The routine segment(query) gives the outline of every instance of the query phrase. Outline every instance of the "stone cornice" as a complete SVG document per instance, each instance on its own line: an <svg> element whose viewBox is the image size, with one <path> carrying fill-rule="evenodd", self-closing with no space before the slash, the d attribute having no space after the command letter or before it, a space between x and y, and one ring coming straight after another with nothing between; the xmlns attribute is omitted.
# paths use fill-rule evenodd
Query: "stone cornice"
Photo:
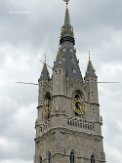
<svg viewBox="0 0 122 163"><path fill-rule="evenodd" d="M91 134L79 131L75 131L64 127L53 127L55 128L51 128L45 132L40 136L40 138L44 138L45 136L49 136L53 135L58 131L59 132L60 130L60 133L65 134L73 135L88 138L86 139L90 139L94 140L92 139L99 141L101 141L103 138L103 136L99 135Z"/></svg>

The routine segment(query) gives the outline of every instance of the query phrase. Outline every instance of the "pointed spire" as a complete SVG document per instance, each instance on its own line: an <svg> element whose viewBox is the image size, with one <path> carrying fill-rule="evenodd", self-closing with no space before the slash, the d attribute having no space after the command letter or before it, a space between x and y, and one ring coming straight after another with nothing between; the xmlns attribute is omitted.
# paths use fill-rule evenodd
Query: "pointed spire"
<svg viewBox="0 0 122 163"><path fill-rule="evenodd" d="M65 15L64 26L68 26L66 27L70 26L71 28L70 21L70 17L68 8L66 7Z"/></svg>
<svg viewBox="0 0 122 163"><path fill-rule="evenodd" d="M71 26L70 23L70 17L68 7L69 0L64 0L66 3L66 8L65 15L64 26Z"/></svg>
<svg viewBox="0 0 122 163"><path fill-rule="evenodd" d="M46 54L44 54L45 60L43 66L43 68L41 74L40 79L49 80L50 79L48 70L46 62Z"/></svg>
<svg viewBox="0 0 122 163"><path fill-rule="evenodd" d="M89 53L89 60L90 62L91 58L90 50L88 51Z"/></svg>
<svg viewBox="0 0 122 163"><path fill-rule="evenodd" d="M69 0L64 0L66 3L66 8L64 20L64 24L61 29L61 35L59 44L60 44L56 59L56 61L54 63L54 69L59 68L65 69L64 70L65 74L68 79L70 79L83 80L82 76L78 62L76 55L76 51L74 47L75 43L74 35L73 31L73 27L71 25L70 20L70 16L69 12L68 5Z"/></svg>
<svg viewBox="0 0 122 163"><path fill-rule="evenodd" d="M89 52L89 59L87 67L86 75L88 76L88 75L92 76L96 76L95 71L95 70L91 61L90 50Z"/></svg>
<svg viewBox="0 0 122 163"><path fill-rule="evenodd" d="M67 5L68 5L69 0L64 0L66 3L66 9L65 13L64 24L61 29L61 35L60 44L61 44L66 41L68 41L74 44L75 44L74 36L73 29L73 28L70 23L70 17L69 10Z"/></svg>

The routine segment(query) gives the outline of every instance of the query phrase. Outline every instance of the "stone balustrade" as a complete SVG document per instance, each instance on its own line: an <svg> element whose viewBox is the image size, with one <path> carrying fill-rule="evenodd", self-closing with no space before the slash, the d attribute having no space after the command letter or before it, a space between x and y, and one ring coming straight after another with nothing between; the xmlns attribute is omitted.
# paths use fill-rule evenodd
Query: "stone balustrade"
<svg viewBox="0 0 122 163"><path fill-rule="evenodd" d="M83 130L87 131L85 130L89 131L93 131L95 127L94 124L94 122L91 122L80 118L68 117L67 119L67 123L65 127L69 129L70 126L70 130L71 129L80 131L81 128L83 132ZM48 128L49 130L51 126L51 122L49 121L47 121L47 122L39 124L38 125L40 129L40 134L42 134L48 130Z"/></svg>
<svg viewBox="0 0 122 163"><path fill-rule="evenodd" d="M79 128L90 130L94 130L94 123L80 118L77 118L69 117L67 123L68 125L73 126Z"/></svg>

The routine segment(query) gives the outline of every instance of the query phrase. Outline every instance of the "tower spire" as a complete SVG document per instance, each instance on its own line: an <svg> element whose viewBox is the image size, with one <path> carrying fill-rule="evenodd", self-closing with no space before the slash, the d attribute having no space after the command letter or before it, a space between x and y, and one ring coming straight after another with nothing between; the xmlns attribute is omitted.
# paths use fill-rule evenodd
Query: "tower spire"
<svg viewBox="0 0 122 163"><path fill-rule="evenodd" d="M76 55L76 51L74 47L75 43L74 35L73 30L73 28L70 22L70 16L68 6L68 4L70 0L62 0L66 2L66 8L65 12L64 23L61 29L61 35L59 43L60 44L56 60L54 63L54 67L55 69L60 67L61 68L62 68L68 78L71 79L83 80L80 69L78 62L77 56Z"/></svg>
<svg viewBox="0 0 122 163"><path fill-rule="evenodd" d="M66 7L65 17L64 24L66 26L71 26L70 23L70 17L68 7Z"/></svg>
<svg viewBox="0 0 122 163"><path fill-rule="evenodd" d="M91 58L90 50L88 51L89 55L89 60L90 62Z"/></svg>
<svg viewBox="0 0 122 163"><path fill-rule="evenodd" d="M46 63L46 54L44 52L44 56L45 58L44 63Z"/></svg>
<svg viewBox="0 0 122 163"><path fill-rule="evenodd" d="M89 53L89 58L86 72L86 75L93 75L91 76L97 75L95 73L95 69L94 68L91 60L91 56L90 51L88 51Z"/></svg>
<svg viewBox="0 0 122 163"><path fill-rule="evenodd" d="M69 0L64 0L66 3L66 9L65 13L64 24L61 29L61 35L60 44L61 44L66 41L68 41L74 44L75 46L75 41L74 37L73 28L71 25L70 20L70 16L69 12L68 5Z"/></svg>
<svg viewBox="0 0 122 163"><path fill-rule="evenodd" d="M66 9L65 16L64 25L67 26L71 26L70 23L70 17L68 8L69 0L64 0L66 3Z"/></svg>
<svg viewBox="0 0 122 163"><path fill-rule="evenodd" d="M43 67L40 78L42 79L49 80L50 79L48 70L46 62L46 54L44 52L44 62Z"/></svg>

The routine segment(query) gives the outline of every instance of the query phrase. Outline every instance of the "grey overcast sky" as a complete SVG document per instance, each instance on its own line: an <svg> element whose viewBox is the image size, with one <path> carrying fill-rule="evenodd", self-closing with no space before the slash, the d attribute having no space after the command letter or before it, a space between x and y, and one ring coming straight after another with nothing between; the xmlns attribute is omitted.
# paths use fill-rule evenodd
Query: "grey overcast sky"
<svg viewBox="0 0 122 163"><path fill-rule="evenodd" d="M57 53L60 33L60 28L63 24L65 5L62 0L0 0L0 163L32 163L34 155L34 139L35 133L34 128L34 124L36 117L36 112L38 89L36 86L26 85L21 85L14 83L17 81L32 82L37 83L42 67L40 60L44 60L43 52L47 54L47 63L52 66ZM99 84L99 97L101 113L103 117L104 124L102 128L104 139L104 146L106 157L108 163L122 163L122 0L71 0L69 7L71 18L71 22L73 26L76 40L77 57L79 58L82 73L84 76L88 60L88 50L91 50L91 58L97 74L99 81L119 81L119 84Z"/></svg>

